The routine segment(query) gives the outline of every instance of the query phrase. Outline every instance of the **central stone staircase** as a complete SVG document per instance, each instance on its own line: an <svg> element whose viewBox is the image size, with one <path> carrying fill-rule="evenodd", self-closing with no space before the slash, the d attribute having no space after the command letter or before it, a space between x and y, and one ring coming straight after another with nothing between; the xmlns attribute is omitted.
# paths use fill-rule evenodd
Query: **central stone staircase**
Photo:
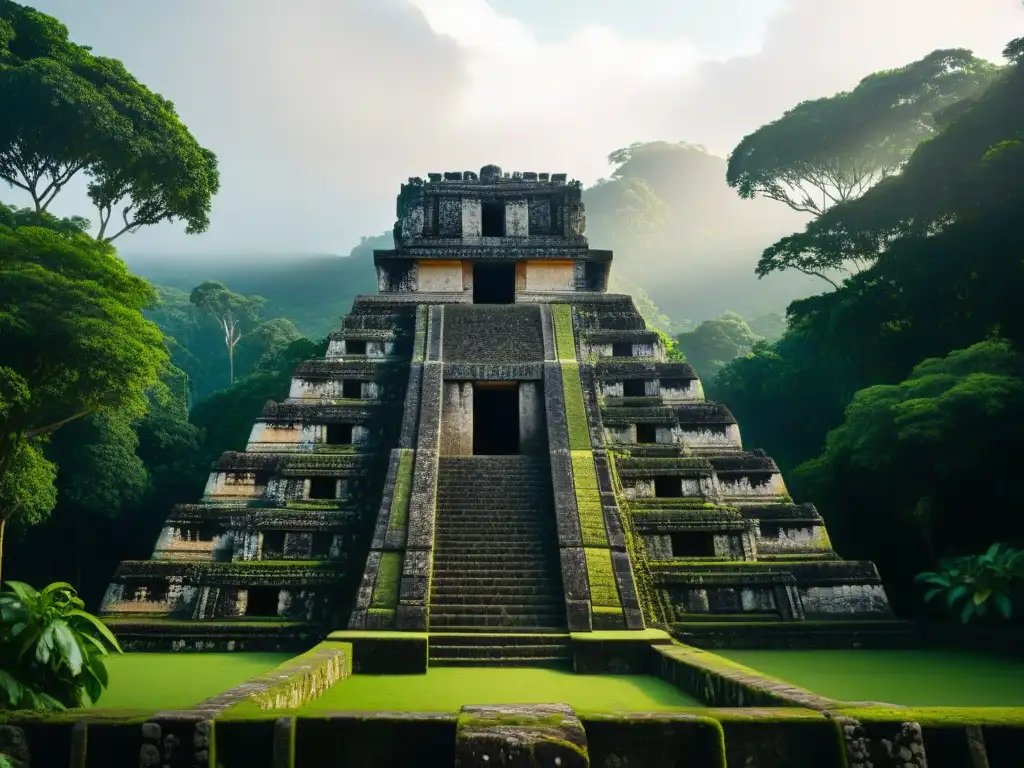
<svg viewBox="0 0 1024 768"><path fill-rule="evenodd" d="M478 456L440 459L430 615L430 660L433 665L512 664L567 664L571 660L561 581L551 485L551 472L548 457L520 456Z"/></svg>

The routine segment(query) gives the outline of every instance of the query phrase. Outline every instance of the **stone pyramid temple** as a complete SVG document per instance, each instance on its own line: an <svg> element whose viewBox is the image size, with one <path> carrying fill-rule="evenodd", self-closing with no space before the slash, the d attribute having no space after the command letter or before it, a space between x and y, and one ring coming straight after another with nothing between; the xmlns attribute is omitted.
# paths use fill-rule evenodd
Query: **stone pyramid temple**
<svg viewBox="0 0 1024 768"><path fill-rule="evenodd" d="M775 462L760 450L746 451L730 409L707 400L692 366L669 358L660 335L647 327L630 296L607 293L612 253L588 248L580 184L561 174L507 173L488 165L480 170L409 179L399 193L394 250L374 252L380 294L359 297L330 340L325 358L298 365L287 400L267 403L254 426L245 452L226 452L214 466L200 504L179 505L168 518L150 560L121 563L101 610L128 647L207 649L307 646L333 629L429 632L430 662L453 664L475 660L556 661L567 657L569 633L661 627L690 638L699 628L838 625L893 616L874 564L840 559L814 506L792 502Z"/></svg>

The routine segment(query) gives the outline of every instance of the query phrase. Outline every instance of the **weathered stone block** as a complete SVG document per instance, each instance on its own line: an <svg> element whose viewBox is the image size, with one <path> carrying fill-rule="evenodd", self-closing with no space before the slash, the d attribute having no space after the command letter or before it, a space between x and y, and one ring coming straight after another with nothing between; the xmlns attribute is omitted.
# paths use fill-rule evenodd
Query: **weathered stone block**
<svg viewBox="0 0 1024 768"><path fill-rule="evenodd" d="M456 768L487 768L500 765L509 768L588 768L587 737L579 720L568 705L552 705L489 707L464 707L458 721L455 763Z"/></svg>

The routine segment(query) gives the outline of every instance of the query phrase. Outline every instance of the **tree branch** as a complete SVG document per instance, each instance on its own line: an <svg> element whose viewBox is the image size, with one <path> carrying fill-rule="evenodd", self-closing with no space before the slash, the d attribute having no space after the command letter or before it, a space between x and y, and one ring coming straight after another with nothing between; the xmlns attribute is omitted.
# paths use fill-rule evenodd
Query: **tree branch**
<svg viewBox="0 0 1024 768"><path fill-rule="evenodd" d="M839 285L823 274L817 271L807 269L797 265L793 265L797 270L806 275L819 278L829 283L834 289L839 290Z"/></svg>
<svg viewBox="0 0 1024 768"><path fill-rule="evenodd" d="M25 438L29 439L51 433L63 426L69 423L92 414L99 410L99 406L93 406L59 421L53 423L47 426L30 430L25 434Z"/></svg>

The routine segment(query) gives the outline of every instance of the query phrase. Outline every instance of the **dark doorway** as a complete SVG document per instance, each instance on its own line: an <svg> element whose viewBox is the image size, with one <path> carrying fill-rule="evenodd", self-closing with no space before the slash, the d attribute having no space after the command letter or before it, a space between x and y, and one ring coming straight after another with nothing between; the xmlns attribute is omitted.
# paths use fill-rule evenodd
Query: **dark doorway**
<svg viewBox="0 0 1024 768"><path fill-rule="evenodd" d="M342 399L362 399L362 382L358 380L344 380L342 383Z"/></svg>
<svg viewBox="0 0 1024 768"><path fill-rule="evenodd" d="M637 443L657 443L656 425L652 424L636 424L636 439Z"/></svg>
<svg viewBox="0 0 1024 768"><path fill-rule="evenodd" d="M503 201L492 201L490 202L483 202L481 206L481 232L483 237L505 237L505 205Z"/></svg>
<svg viewBox="0 0 1024 768"><path fill-rule="evenodd" d="M286 531L265 531L263 535L261 559L266 560L276 560L283 559L285 544Z"/></svg>
<svg viewBox="0 0 1024 768"><path fill-rule="evenodd" d="M680 477L664 476L659 476L654 478L654 489L656 498L678 498L682 497L682 483Z"/></svg>
<svg viewBox="0 0 1024 768"><path fill-rule="evenodd" d="M367 351L367 342L364 340L346 340L346 354L355 355L365 355Z"/></svg>
<svg viewBox="0 0 1024 768"><path fill-rule="evenodd" d="M279 613L278 604L279 606L280 589L271 587L250 587L248 591L245 615L252 617L266 617L277 616Z"/></svg>
<svg viewBox="0 0 1024 768"><path fill-rule="evenodd" d="M513 262L499 263L476 262L473 266L473 303L478 304L512 304L515 300L515 266Z"/></svg>
<svg viewBox="0 0 1024 768"><path fill-rule="evenodd" d="M612 357L633 357L633 345L629 342L619 342L617 343L613 343L612 348Z"/></svg>
<svg viewBox="0 0 1024 768"><path fill-rule="evenodd" d="M475 384L473 391L473 455L506 455L519 453L519 400L518 385L497 385Z"/></svg>
<svg viewBox="0 0 1024 768"><path fill-rule="evenodd" d="M315 477L310 479L309 499L333 499L337 498L337 482L335 478L331 477Z"/></svg>
<svg viewBox="0 0 1024 768"><path fill-rule="evenodd" d="M330 558L332 546L334 542L335 534L326 532L316 532L312 534L311 551L311 558L317 560L325 560Z"/></svg>
<svg viewBox="0 0 1024 768"><path fill-rule="evenodd" d="M713 534L708 532L692 531L670 533L672 553L672 557L712 557L716 555Z"/></svg>
<svg viewBox="0 0 1024 768"><path fill-rule="evenodd" d="M623 393L625 397L644 397L646 394L646 382L643 380L627 380L623 382Z"/></svg>
<svg viewBox="0 0 1024 768"><path fill-rule="evenodd" d="M353 441L353 424L328 424L326 430L326 442L330 445L351 445Z"/></svg>

